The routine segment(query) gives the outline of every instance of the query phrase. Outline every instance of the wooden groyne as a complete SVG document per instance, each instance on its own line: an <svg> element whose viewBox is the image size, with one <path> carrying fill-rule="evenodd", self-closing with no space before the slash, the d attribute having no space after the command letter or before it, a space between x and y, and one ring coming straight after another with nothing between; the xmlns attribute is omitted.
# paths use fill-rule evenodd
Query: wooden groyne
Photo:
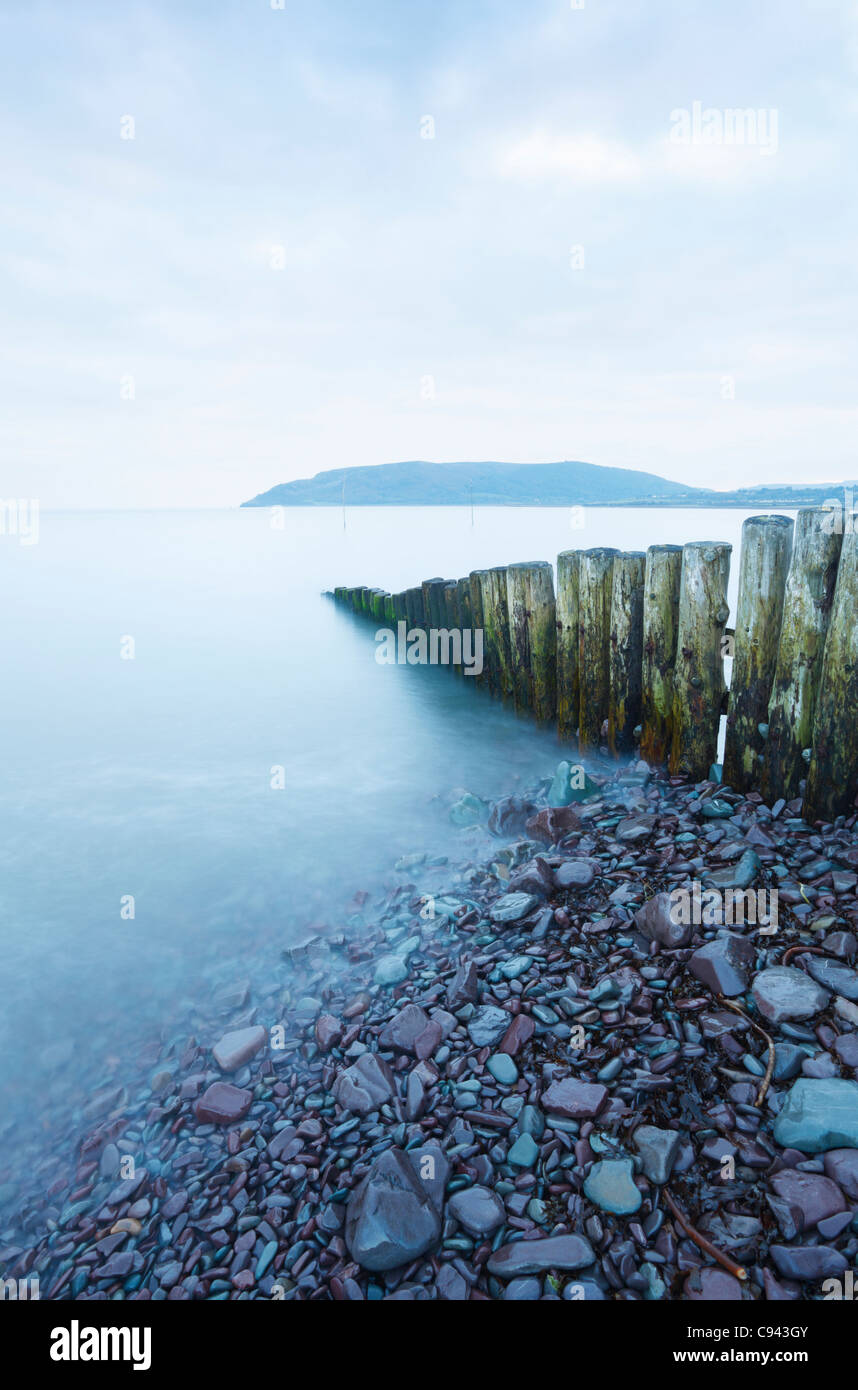
<svg viewBox="0 0 858 1390"><path fill-rule="evenodd" d="M430 579L397 595L366 587L338 587L332 597L351 610L402 634L432 629L482 632L483 666L474 681L542 725L556 726L560 743L615 758L637 754L651 764L699 781L709 778L717 758L722 716L726 716L722 781L737 791L758 791L769 804L803 795L803 815L811 822L855 813L858 794L858 540L851 516L843 527L837 507L799 510L795 525L787 516L751 516L743 525L736 624L731 629L727 595L732 547L717 541L652 546L644 553L602 548L562 551L555 568L544 560L478 570L458 580ZM456 660L450 668L469 675L467 661ZM729 691L725 678L725 658L733 658Z"/></svg>

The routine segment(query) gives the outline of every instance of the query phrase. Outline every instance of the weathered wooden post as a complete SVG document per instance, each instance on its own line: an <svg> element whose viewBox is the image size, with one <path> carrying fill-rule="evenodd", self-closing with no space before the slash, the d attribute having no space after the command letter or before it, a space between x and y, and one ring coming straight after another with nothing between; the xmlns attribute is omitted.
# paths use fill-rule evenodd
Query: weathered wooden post
<svg viewBox="0 0 858 1390"><path fill-rule="evenodd" d="M571 742L577 733L579 710L579 578L580 552L575 549L559 553L557 560L556 627L557 633L556 656L557 710L558 736L562 742Z"/></svg>
<svg viewBox="0 0 858 1390"><path fill-rule="evenodd" d="M374 619L379 622L383 622L385 617L385 602L386 594L384 590L376 588L370 591L371 614Z"/></svg>
<svg viewBox="0 0 858 1390"><path fill-rule="evenodd" d="M594 548L580 554L579 589L579 750L582 754L599 747L602 725L608 714L610 683L610 626L613 564L619 552L612 548Z"/></svg>
<svg viewBox="0 0 858 1390"><path fill-rule="evenodd" d="M400 621L407 621L407 614L406 593L403 591L393 595L394 620L398 623Z"/></svg>
<svg viewBox="0 0 858 1390"><path fill-rule="evenodd" d="M484 585L487 581L487 571L472 571L469 576L472 621L474 633L478 631L483 632L483 671L474 678L480 684L489 683L489 656L485 643L483 607L483 601Z"/></svg>
<svg viewBox="0 0 858 1390"><path fill-rule="evenodd" d="M734 654L727 717L723 781L736 791L746 791L759 786L764 739L758 726L768 724L768 707L775 674L786 583L792 546L793 521L784 515L748 517L743 524Z"/></svg>
<svg viewBox="0 0 858 1390"><path fill-rule="evenodd" d="M723 631L728 619L727 588L732 547L725 542L691 542L683 547L674 685L672 746L669 766L671 774L685 774L696 780L706 779L717 755L721 708L725 689L723 670Z"/></svg>
<svg viewBox="0 0 858 1390"><path fill-rule="evenodd" d="M542 725L552 724L556 717L556 659L557 645L556 606L553 567L549 562L540 562L531 567L529 579L529 594L530 662L532 685L532 706L537 722Z"/></svg>
<svg viewBox="0 0 858 1390"><path fill-rule="evenodd" d="M486 572L488 582L483 594L483 618L486 647L491 651L490 669L496 673L493 687L503 699L511 697L513 688L510 645L506 571L506 567L494 567Z"/></svg>
<svg viewBox="0 0 858 1390"><path fill-rule="evenodd" d="M532 679L530 667L529 596L529 565L519 563L509 565L506 571L510 650L512 666L512 692L516 710L520 711L532 708Z"/></svg>
<svg viewBox="0 0 858 1390"><path fill-rule="evenodd" d="M441 578L436 577L431 579L422 581L422 589L426 627L439 629L445 625L442 619L442 601L443 589L445 581Z"/></svg>
<svg viewBox="0 0 858 1390"><path fill-rule="evenodd" d="M858 536L855 529L858 517L846 514L847 531L843 538L832 611L825 642L813 727L812 749L802 813L805 821L828 820L854 813L858 781L858 615Z"/></svg>
<svg viewBox="0 0 858 1390"><path fill-rule="evenodd" d="M646 557L643 552L623 552L616 557L613 565L610 628L610 669L608 729L608 746L615 757L634 750L633 730L640 724L641 708L643 601Z"/></svg>
<svg viewBox="0 0 858 1390"><path fill-rule="evenodd" d="M671 745L673 713L673 671L676 653L680 584L683 547L674 545L653 545L647 550L643 602L641 720L642 731L640 749L641 757L651 764L661 766L667 763Z"/></svg>
<svg viewBox="0 0 858 1390"><path fill-rule="evenodd" d="M356 611L365 616L371 615L370 589L366 586L360 586L356 591Z"/></svg>
<svg viewBox="0 0 858 1390"><path fill-rule="evenodd" d="M458 581L445 581L444 590L444 606L445 620L443 625L452 634L460 629L458 602ZM454 645L455 638L451 635L449 643L450 660L447 667L451 671L461 671L461 662L453 661Z"/></svg>
<svg viewBox="0 0 858 1390"><path fill-rule="evenodd" d="M389 627L394 627L396 621L395 608L395 600L394 595L387 593L384 597L383 603L384 607L384 617Z"/></svg>
<svg viewBox="0 0 858 1390"><path fill-rule="evenodd" d="M824 648L834 596L839 559L843 540L842 528L832 509L808 508L797 511L792 557L786 585L782 625L774 679L768 713L768 734L763 751L762 795L770 805L780 798L789 800L799 795L799 781L808 774L801 753L812 746L814 717Z"/></svg>
<svg viewBox="0 0 858 1390"><path fill-rule="evenodd" d="M425 622L423 592L421 587L414 587L406 591L406 607L409 629L420 629L424 627Z"/></svg>

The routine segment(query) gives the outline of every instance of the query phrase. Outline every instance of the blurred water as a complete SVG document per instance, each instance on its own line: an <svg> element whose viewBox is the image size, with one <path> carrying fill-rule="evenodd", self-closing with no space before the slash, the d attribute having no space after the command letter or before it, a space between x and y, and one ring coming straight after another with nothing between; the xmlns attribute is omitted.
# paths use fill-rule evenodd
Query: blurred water
<svg viewBox="0 0 858 1390"><path fill-rule="evenodd" d="M366 583L397 591L431 575L460 576L477 566L555 557L560 549L608 544L636 550L658 541L732 540L734 601L742 512L593 509L581 515L551 509L436 509L379 509L215 512L43 514L37 545L0 537L0 580L4 617L4 773L0 787L0 1041L4 1057L0 1105L22 1105L51 1064L43 1049L60 1041L84 1062L96 1049L121 1054L123 1038L104 1038L123 1016L126 1041L203 982L215 963L260 963L316 921L341 929L356 888L377 892L400 854L417 850L455 856L468 847L437 798L458 785L490 798L552 771L558 755L554 737L516 718L447 670L378 665L371 629L319 595L336 584ZM284 769L285 789L271 789L272 767ZM136 901L133 920L120 914L126 894ZM120 656L127 637L135 641L133 661Z"/></svg>

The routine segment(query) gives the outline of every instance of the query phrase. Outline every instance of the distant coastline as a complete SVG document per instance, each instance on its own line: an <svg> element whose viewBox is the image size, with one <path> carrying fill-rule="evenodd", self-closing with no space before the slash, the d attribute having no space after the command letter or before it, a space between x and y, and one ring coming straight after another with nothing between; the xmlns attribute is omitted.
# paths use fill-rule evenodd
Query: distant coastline
<svg viewBox="0 0 858 1390"><path fill-rule="evenodd" d="M311 478L279 484L240 505L244 507L437 506L581 507L692 508L740 508L745 510L818 506L835 498L851 507L858 485L853 482L821 484L769 484L723 491L685 486L653 474L574 461L539 464L521 464L492 462L443 464L414 461L325 471Z"/></svg>

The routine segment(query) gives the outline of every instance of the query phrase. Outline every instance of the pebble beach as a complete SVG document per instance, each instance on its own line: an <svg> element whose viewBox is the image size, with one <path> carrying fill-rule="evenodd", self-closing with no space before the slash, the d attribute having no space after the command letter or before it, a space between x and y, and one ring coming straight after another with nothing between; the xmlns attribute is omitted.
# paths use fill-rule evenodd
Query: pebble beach
<svg viewBox="0 0 858 1390"><path fill-rule="evenodd" d="M489 803L459 788L446 811L462 829L463 859L433 864L420 850L397 861L383 901L358 892L348 921L253 962L254 969L230 971L135 1054L133 1070L52 1107L49 1142L33 1146L25 1195L0 1177L0 1262L6 1279L38 1281L40 1298L63 1300L822 1300L858 1261L858 833L854 816L827 826L802 823L799 802L767 806L711 781L691 785L634 763L623 769L594 766L578 791L568 765L517 794ZM695 884L707 890L777 891L774 925L677 922L671 895Z"/></svg>

